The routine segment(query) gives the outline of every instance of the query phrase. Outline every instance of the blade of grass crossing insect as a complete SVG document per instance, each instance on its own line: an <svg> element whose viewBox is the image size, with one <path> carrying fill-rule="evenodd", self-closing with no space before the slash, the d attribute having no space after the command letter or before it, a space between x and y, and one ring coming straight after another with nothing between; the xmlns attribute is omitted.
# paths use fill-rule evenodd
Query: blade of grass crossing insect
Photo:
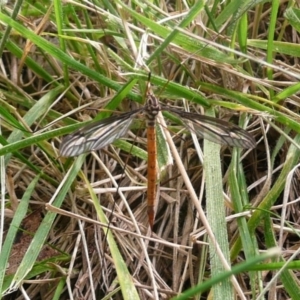
<svg viewBox="0 0 300 300"><path fill-rule="evenodd" d="M51 228L56 216L57 215L49 211L44 218L38 229L35 234L31 243L21 262L19 267L15 274L11 285L9 288L10 291L16 290L29 272L32 268L42 248ZM64 200L76 177L85 159L85 155L80 155L75 161L65 178L61 183L57 190L56 195L55 193L50 201L54 205L52 206L60 207Z"/></svg>
<svg viewBox="0 0 300 300"><path fill-rule="evenodd" d="M108 229L103 228L104 231L107 238L108 245L111 252L118 277L123 297L123 299L128 300L140 299L137 292L132 280L132 277L126 265L114 239L112 232ZM84 180L87 185L88 189L93 201L99 219L103 224L108 224L107 219L99 203L99 200L93 190L87 178L83 175Z"/></svg>
<svg viewBox="0 0 300 300"><path fill-rule="evenodd" d="M166 171L166 168L171 164L173 164L173 161L169 146L168 145L165 135L158 121L156 124L156 135L157 155L158 173L159 177L158 180L158 184L165 175Z"/></svg>
<svg viewBox="0 0 300 300"><path fill-rule="evenodd" d="M207 140L204 140L204 171L206 186L207 218L215 237L226 260L230 262L228 239L227 230L226 231L225 209L223 199L223 188L221 171L220 152L220 146ZM213 291L214 299L218 300L225 299L234 299L233 289L230 280L226 279L221 285L217 285L213 287ZM215 256L215 242L210 240L209 246L210 250L211 264L211 278L225 271L225 269L217 254ZM213 110L209 110L206 115L214 116Z"/></svg>
<svg viewBox="0 0 300 300"><path fill-rule="evenodd" d="M160 125L158 123L156 126L156 133L157 153L157 158L159 170L159 174L162 175L164 175L160 173L163 172L167 166L173 163L172 155L171 155L169 147L166 141L166 138L163 131L162 130Z"/></svg>

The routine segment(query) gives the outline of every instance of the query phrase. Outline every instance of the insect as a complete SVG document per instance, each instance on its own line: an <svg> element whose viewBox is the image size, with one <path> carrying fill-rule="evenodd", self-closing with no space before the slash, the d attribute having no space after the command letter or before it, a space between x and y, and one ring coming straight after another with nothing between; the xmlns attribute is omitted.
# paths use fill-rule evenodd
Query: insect
<svg viewBox="0 0 300 300"><path fill-rule="evenodd" d="M188 130L192 130L199 136L219 144L223 144L247 149L254 148L256 144L255 139L245 130L235 125L219 119L202 115L195 113L185 112L159 103L157 99L151 91L150 82L148 82L146 94L146 103L144 107L102 120L93 122L69 135L65 136L62 141L59 150L61 156L68 157L78 156L83 153L98 150L110 144L116 140L124 136L135 119L139 114L143 113L146 120L147 130L148 172L147 195L148 217L150 228L153 229L154 219L154 206L156 195L157 162L156 161L157 150L156 145L156 136L155 125L157 116L160 111L167 111L178 116L183 124Z"/></svg>

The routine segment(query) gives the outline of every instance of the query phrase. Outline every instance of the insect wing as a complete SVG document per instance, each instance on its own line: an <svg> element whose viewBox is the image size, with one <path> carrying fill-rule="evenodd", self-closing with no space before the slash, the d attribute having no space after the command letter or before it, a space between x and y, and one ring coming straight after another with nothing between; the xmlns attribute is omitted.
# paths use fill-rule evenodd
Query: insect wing
<svg viewBox="0 0 300 300"><path fill-rule="evenodd" d="M119 138L123 137L127 132L134 119L141 109L122 114L118 116L114 116L107 118L103 120L94 122L80 129L74 133L64 137L61 143L59 151L61 156L68 157L78 156L83 153L98 150L110 144Z"/></svg>
<svg viewBox="0 0 300 300"><path fill-rule="evenodd" d="M219 119L211 117L198 114L181 111L173 108L162 108L179 116L184 126L189 130L194 131L197 135L215 143L238 147L241 148L254 148L256 145L255 139L245 130L235 125Z"/></svg>

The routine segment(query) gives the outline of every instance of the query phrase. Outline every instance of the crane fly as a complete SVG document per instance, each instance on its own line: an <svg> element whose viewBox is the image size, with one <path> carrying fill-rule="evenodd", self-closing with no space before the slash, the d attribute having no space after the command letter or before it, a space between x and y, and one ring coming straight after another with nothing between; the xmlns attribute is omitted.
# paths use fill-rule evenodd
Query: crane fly
<svg viewBox="0 0 300 300"><path fill-rule="evenodd" d="M147 195L148 218L151 229L153 229L154 219L154 206L157 189L157 165L156 158L157 154L155 125L157 116L160 111L167 111L178 116L183 125L189 130L193 131L199 136L216 143L247 149L254 148L256 144L255 139L245 130L235 125L219 119L194 113L186 112L161 104L151 91L150 82L148 82L146 94L146 103L144 107L116 116L109 117L103 120L93 122L87 125L71 134L64 137L61 143L59 151L61 156L68 157L73 157L88 152L98 150L110 144L116 140L124 136L135 119L139 114L143 113L146 120L147 130L148 172Z"/></svg>

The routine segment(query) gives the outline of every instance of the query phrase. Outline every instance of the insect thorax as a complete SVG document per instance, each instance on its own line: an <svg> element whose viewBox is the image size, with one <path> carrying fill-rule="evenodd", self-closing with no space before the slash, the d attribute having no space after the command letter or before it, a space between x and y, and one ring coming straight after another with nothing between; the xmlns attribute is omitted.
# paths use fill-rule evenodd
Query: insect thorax
<svg viewBox="0 0 300 300"><path fill-rule="evenodd" d="M145 115L148 121L155 121L156 118L158 114L161 109L161 107L156 97L152 94L148 94L147 97L147 104L146 102L144 113L145 111Z"/></svg>

